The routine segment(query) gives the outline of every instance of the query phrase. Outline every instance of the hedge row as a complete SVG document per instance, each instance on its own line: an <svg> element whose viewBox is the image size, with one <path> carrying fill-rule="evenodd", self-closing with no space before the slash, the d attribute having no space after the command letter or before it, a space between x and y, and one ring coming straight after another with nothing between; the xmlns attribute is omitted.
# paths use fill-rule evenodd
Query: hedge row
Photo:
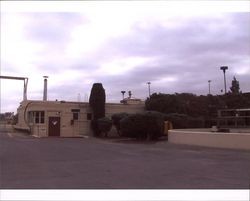
<svg viewBox="0 0 250 201"><path fill-rule="evenodd" d="M123 118L128 117L128 114L126 113L115 113L117 114L113 114L111 118L114 126L115 126L116 130L117 130L117 134L120 136L122 135L121 133L121 129L120 122Z"/></svg>
<svg viewBox="0 0 250 201"><path fill-rule="evenodd" d="M117 114L112 116L112 119L118 120L112 123L116 124L114 125L118 125L120 126L116 126L121 137L122 136L129 137L138 139L143 140L155 140L162 136L164 131L164 117L161 113L157 112L146 111L148 112L146 112L134 114L127 115L129 114ZM118 122L119 119L119 124Z"/></svg>
<svg viewBox="0 0 250 201"><path fill-rule="evenodd" d="M201 128L205 127L205 119L201 117L191 117L187 115L183 114L173 113L169 113L171 114L164 114L164 120L172 122L174 130L175 129L192 128Z"/></svg>
<svg viewBox="0 0 250 201"><path fill-rule="evenodd" d="M174 129L183 128L202 128L205 124L205 120L202 118L196 118L181 114L174 113L170 114L164 114L159 112L153 111L147 111L141 113L133 114L121 113L117 113L112 115L112 122L109 118L105 117L92 122L98 132L97 136L100 136L102 134L107 137L109 131L111 130L112 124L116 127L118 135L121 136L139 139L142 140L156 140L164 134L164 121L168 121L172 122Z"/></svg>
<svg viewBox="0 0 250 201"><path fill-rule="evenodd" d="M163 125L165 120L166 121L170 121L173 125L174 130L175 129L192 128L201 128L205 127L206 123L207 123L205 119L201 117L191 117L187 115L183 114L174 113L166 114L154 111L149 111L145 112L136 114L118 113L113 115L112 118L113 124L116 128L119 135L122 136L145 138L145 133L149 133L154 130L153 127L157 127L158 124L158 130L163 129L162 123ZM139 131L139 133L143 133L144 131L144 134L133 134L137 132ZM155 119L158 119L158 123L154 123ZM155 134L156 136L160 134ZM149 130L150 131L145 131L145 130ZM129 124L127 125L124 124Z"/></svg>

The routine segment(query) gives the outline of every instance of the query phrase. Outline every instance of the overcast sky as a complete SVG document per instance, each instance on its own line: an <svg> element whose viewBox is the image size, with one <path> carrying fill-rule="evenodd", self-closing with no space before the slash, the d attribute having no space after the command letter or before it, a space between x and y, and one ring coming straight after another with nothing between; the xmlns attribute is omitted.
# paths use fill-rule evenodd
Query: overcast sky
<svg viewBox="0 0 250 201"><path fill-rule="evenodd" d="M168 93L180 93L184 92L207 95L208 91L208 80L211 80L211 94L221 94L221 89L224 89L223 74L219 67L225 65L229 67L226 74L228 90L234 75L240 83L240 87L243 92L250 92L250 8L245 8L247 1L238 7L234 5L230 7L230 1L224 1L219 5L212 3L204 5L200 3L189 3L167 1L127 2L123 1L117 2L78 2L77 5L59 2L54 7L48 1L43 3L44 7L33 2L18 7L10 2L1 3L1 75L14 76L23 76L29 78L28 89L28 99L42 99L43 93L43 75L49 76L48 83L48 100L87 101L93 83L101 82L105 88L107 102L118 102L122 99L121 90L127 91L131 90L134 97L144 99L148 96L148 89L147 82L151 81L151 93L157 92ZM15 111L23 97L23 81L1 79L1 112ZM64 7L59 6L64 3Z"/></svg>

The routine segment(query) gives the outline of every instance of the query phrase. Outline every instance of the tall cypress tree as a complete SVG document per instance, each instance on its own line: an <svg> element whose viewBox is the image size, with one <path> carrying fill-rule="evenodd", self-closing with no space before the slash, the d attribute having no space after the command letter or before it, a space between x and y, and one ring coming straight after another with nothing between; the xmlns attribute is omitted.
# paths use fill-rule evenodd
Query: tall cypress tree
<svg viewBox="0 0 250 201"><path fill-rule="evenodd" d="M94 83L92 87L90 96L89 101L90 106L92 109L93 113L92 128L94 131L95 135L99 135L99 133L97 127L97 120L101 118L105 117L105 104L106 98L105 91L101 83Z"/></svg>

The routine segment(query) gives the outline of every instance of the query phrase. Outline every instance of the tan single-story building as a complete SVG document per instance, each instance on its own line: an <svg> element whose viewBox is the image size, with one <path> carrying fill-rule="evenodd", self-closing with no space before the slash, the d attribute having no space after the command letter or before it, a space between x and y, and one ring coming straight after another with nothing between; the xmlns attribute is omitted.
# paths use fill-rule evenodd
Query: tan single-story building
<svg viewBox="0 0 250 201"><path fill-rule="evenodd" d="M57 136L66 137L72 137L87 136L92 135L91 125L91 121L93 117L91 109L88 102L78 102L56 101L23 100L17 110L18 119L17 123L14 127L17 129L25 130L29 132L33 135L39 137ZM145 106L144 102L137 99L126 99L126 101L122 103L106 103L105 109L107 117L111 117L113 114L122 112L131 113L135 113L143 111Z"/></svg>

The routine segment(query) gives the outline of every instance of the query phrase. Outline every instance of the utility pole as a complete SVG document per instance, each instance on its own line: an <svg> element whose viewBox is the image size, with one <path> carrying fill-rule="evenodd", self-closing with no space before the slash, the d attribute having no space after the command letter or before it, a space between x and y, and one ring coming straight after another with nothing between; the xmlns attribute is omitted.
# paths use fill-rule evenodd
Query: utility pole
<svg viewBox="0 0 250 201"><path fill-rule="evenodd" d="M209 96L211 93L210 86L211 80L208 80L209 90Z"/></svg>
<svg viewBox="0 0 250 201"><path fill-rule="evenodd" d="M151 82L147 82L148 86L148 87L149 99L151 95L150 89L150 86Z"/></svg>
<svg viewBox="0 0 250 201"><path fill-rule="evenodd" d="M225 91L225 95L227 93L226 84L226 78L225 73L228 68L228 66L222 66L219 68L223 71L224 75L224 83Z"/></svg>

